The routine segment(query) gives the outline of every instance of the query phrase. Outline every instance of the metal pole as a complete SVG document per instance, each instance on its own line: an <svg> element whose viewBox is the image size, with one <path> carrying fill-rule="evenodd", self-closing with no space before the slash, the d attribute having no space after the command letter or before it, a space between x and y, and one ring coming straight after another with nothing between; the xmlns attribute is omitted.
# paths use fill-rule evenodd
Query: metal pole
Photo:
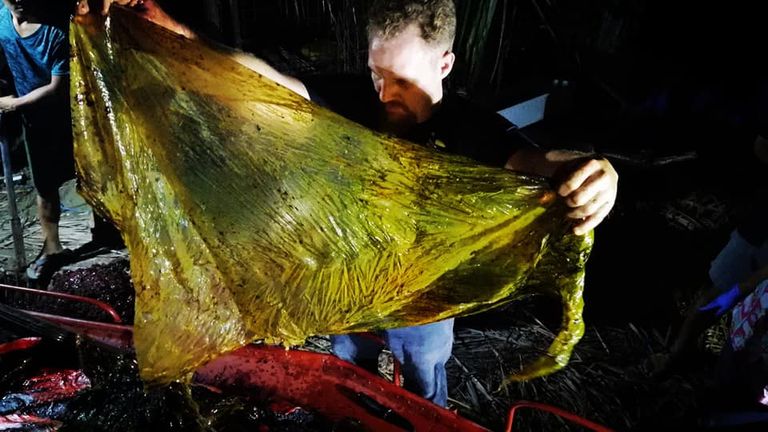
<svg viewBox="0 0 768 432"><path fill-rule="evenodd" d="M15 253L15 271L17 279L21 277L26 267L26 259L23 238L23 234L16 203L16 197L14 188L9 145L4 132L2 113L0 113L0 146L8 203L8 208L11 221L12 234Z"/></svg>

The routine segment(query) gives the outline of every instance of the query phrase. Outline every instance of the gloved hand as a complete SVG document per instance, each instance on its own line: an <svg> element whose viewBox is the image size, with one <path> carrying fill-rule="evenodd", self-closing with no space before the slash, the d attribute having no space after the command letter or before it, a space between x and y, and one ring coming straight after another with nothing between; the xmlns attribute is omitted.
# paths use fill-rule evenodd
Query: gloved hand
<svg viewBox="0 0 768 432"><path fill-rule="evenodd" d="M741 290L738 283L734 285L734 286L724 293L718 296L715 300L700 308L699 311L708 311L716 309L715 313L718 318L736 305L740 298Z"/></svg>

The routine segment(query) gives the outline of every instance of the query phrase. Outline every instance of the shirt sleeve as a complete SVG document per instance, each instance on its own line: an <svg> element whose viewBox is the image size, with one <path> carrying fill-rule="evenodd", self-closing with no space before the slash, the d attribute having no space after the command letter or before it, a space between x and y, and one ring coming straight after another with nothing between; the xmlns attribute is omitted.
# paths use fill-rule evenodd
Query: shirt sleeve
<svg viewBox="0 0 768 432"><path fill-rule="evenodd" d="M512 154L519 149L529 147L528 143L523 140L506 120L497 114L489 111L472 109L465 101L457 102L453 99L454 108L443 118L442 122L447 122L442 129L447 132L448 137L452 142L449 151L469 157L483 164L496 167L504 167Z"/></svg>
<svg viewBox="0 0 768 432"><path fill-rule="evenodd" d="M69 75L70 71L69 66L69 44L65 34L57 30L55 39L52 44L51 57L51 63L52 65L51 74L55 76L64 76Z"/></svg>
<svg viewBox="0 0 768 432"><path fill-rule="evenodd" d="M316 76L302 77L302 81L307 89L312 102L337 113L351 120L368 127L372 127L372 120L375 115L377 105L376 100L372 100L373 87L369 78L356 75L322 75Z"/></svg>

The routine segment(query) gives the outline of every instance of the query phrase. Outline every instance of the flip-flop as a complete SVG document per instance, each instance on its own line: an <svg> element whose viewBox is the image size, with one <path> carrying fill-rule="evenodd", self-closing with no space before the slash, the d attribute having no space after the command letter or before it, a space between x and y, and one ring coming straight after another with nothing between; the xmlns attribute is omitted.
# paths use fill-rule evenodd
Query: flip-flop
<svg viewBox="0 0 768 432"><path fill-rule="evenodd" d="M73 255L73 252L69 249L65 249L60 252L48 255L41 253L27 268L26 273L28 280L35 281L50 279L57 270L66 265Z"/></svg>

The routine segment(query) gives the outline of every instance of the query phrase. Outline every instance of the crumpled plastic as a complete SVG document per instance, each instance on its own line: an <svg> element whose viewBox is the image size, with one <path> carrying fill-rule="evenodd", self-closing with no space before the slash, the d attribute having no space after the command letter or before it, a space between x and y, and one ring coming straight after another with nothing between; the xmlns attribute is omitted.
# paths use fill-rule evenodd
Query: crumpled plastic
<svg viewBox="0 0 768 432"><path fill-rule="evenodd" d="M79 188L91 205L118 225L130 252L132 278L136 291L135 346L143 379L160 383L179 379L211 359L256 340L295 346L311 335L347 333L416 325L483 311L518 298L543 293L562 297L563 323L547 354L509 379L530 379L563 367L585 328L582 321L584 268L592 243L592 236L573 236L564 217L565 208L544 179L519 175L375 133L307 101L233 61L226 50L180 36L120 8L106 20L94 16L72 25L72 103Z"/></svg>

